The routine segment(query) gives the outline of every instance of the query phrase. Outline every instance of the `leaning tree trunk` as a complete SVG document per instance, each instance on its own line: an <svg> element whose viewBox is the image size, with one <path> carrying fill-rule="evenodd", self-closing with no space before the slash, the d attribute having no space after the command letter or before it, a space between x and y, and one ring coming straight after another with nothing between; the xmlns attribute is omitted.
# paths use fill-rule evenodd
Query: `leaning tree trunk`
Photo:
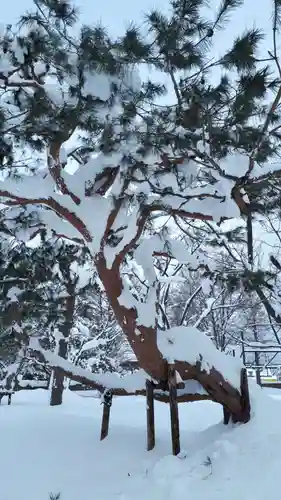
<svg viewBox="0 0 281 500"><path fill-rule="evenodd" d="M112 269L108 269L104 257L100 254L96 262L97 269L111 305L118 321L124 332L138 360L139 366L147 372L154 380L168 382L167 363L157 345L157 332L156 327L147 327L137 324L137 313L135 309L130 309L121 305L118 300L123 288L118 266L113 265ZM203 367L204 365L198 362L194 365L181 361L176 361L174 367L178 372L183 381L191 379L197 380L213 399L224 406L230 412L235 422L247 422L249 419L249 413L245 411L241 396L240 391L225 380L223 375L213 367L208 373Z"/></svg>
<svg viewBox="0 0 281 500"><path fill-rule="evenodd" d="M58 350L58 354L62 359L67 359L68 351L68 342L72 327L73 323L73 319L75 304L75 300L74 287L69 284L68 289L68 297L66 298L65 311L65 317L64 322L59 329L62 336L59 341ZM58 368L54 368L52 378L51 396L50 401L50 405L53 406L61 405L63 400L64 382L64 375L62 371Z"/></svg>

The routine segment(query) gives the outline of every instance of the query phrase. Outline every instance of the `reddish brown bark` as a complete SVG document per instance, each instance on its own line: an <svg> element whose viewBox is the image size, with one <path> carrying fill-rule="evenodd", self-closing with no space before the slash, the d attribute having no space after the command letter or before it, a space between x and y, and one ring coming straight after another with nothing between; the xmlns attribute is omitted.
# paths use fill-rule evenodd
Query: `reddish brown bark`
<svg viewBox="0 0 281 500"><path fill-rule="evenodd" d="M10 206L15 206L19 205L23 206L32 205L40 205L45 206L49 208L59 215L63 220L65 220L76 229L87 242L91 242L92 238L85 224L77 215L58 203L57 201L50 197L45 199L46 198L26 198L20 197L9 192L5 190L1 191L0 189L0 196L6 198L5 205Z"/></svg>
<svg viewBox="0 0 281 500"><path fill-rule="evenodd" d="M119 304L118 299L122 292L123 287L118 267L114 265L112 269L107 269L105 258L100 254L96 261L96 267L117 320L125 333L131 346L137 357L139 365L143 369L156 380L166 379L166 364L157 346L156 330L155 327L148 328L137 324L137 313L135 309L129 309Z"/></svg>

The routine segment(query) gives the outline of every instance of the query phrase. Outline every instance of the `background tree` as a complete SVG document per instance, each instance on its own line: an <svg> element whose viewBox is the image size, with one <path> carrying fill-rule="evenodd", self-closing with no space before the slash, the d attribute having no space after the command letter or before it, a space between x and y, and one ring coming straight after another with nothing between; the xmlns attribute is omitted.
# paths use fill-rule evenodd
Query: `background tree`
<svg viewBox="0 0 281 500"><path fill-rule="evenodd" d="M11 241L3 240L6 245L6 251L2 248L1 296L2 342L2 360L11 367L17 358L20 363L20 373L25 380L48 379L50 374L48 367L44 367L36 358L30 358L25 351L23 358L22 342L27 345L30 337L40 338L45 348L51 349L64 359L71 359L75 365L84 366L95 372L102 370L117 371L121 347L124 343L124 339L104 295L95 282L95 275L84 248L55 239L42 242L41 246L32 248L16 244ZM54 370L51 383L52 389L51 404L61 404L64 384L61 372Z"/></svg>

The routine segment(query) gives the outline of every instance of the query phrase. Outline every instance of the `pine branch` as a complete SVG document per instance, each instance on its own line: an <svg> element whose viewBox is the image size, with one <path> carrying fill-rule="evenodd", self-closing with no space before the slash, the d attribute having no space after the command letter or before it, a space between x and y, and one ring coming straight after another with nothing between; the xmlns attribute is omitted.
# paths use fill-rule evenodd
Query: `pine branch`
<svg viewBox="0 0 281 500"><path fill-rule="evenodd" d="M277 52L277 32L281 25L281 0L273 0L274 7L273 14L273 29L272 27L273 33L273 55L270 51L269 54L272 57L276 64L279 76L281 79L281 66L279 60L279 58Z"/></svg>
<svg viewBox="0 0 281 500"><path fill-rule="evenodd" d="M264 35L262 31L258 29L251 29L243 33L245 34L236 38L232 47L222 58L220 64L224 67L228 69L236 68L238 72L250 71L254 69L256 65L256 52L259 46L260 42L264 39Z"/></svg>
<svg viewBox="0 0 281 500"><path fill-rule="evenodd" d="M231 12L232 11L239 7L243 5L244 1L245 0L222 0L215 20L214 27L214 28L218 28L223 27L224 24L228 21L229 21L229 16Z"/></svg>
<svg viewBox="0 0 281 500"><path fill-rule="evenodd" d="M273 30L278 31L280 30L281 26L281 0L272 0L273 4Z"/></svg>

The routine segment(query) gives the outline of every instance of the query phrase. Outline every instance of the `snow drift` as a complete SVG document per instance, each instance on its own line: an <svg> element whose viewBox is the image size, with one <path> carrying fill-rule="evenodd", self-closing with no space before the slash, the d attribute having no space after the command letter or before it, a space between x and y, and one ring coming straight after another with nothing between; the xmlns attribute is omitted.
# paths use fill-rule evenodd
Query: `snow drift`
<svg viewBox="0 0 281 500"><path fill-rule="evenodd" d="M43 390L25 391L16 394L10 407L2 404L0 414L2 434L0 464L2 476L6 480L1 482L1 498L8 500L48 500L49 493L61 493L61 500L151 500L178 500L185 497L194 500L234 500L249 498L261 500L275 496L280 484L279 474L281 463L280 451L281 445L280 420L281 401L268 396L264 390L252 387L253 417L249 424L224 427L221 421L222 414L220 405L209 402L180 405L182 432L182 443L185 449L178 458L171 456L171 449L168 407L163 404L156 403L156 448L151 452L145 452L145 398L140 397L116 398L113 405L110 433L105 441L99 442L101 407L98 400L82 397L66 391L64 405L56 408L48 407L48 392Z"/></svg>

